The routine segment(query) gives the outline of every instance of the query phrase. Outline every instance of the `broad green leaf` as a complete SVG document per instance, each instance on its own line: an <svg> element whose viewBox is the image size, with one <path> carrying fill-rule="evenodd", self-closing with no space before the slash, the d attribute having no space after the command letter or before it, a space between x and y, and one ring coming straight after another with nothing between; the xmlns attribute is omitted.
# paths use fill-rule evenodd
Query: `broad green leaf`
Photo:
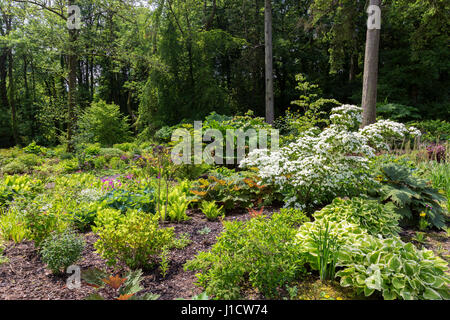
<svg viewBox="0 0 450 320"><path fill-rule="evenodd" d="M430 288L426 288L424 293L423 295L424 299L429 300L441 300L442 298L439 293L434 290Z"/></svg>

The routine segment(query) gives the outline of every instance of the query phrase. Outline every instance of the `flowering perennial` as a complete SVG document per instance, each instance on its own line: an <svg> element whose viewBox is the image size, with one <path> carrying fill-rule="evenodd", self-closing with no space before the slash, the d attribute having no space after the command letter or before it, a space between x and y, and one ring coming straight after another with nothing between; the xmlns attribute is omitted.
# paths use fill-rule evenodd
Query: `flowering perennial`
<svg viewBox="0 0 450 320"><path fill-rule="evenodd" d="M330 201L337 196L349 195L363 186L370 178L368 167L368 159L374 156L376 150L382 147L386 147L385 141L388 136L404 137L408 134L417 134L412 127L409 131L404 125L391 121L383 120L359 130L362 109L356 106L344 105L333 109L330 119L332 124L321 132L316 128L312 128L300 136L298 140L276 151L270 152L266 149L259 149L252 152L241 163L240 167L256 167L259 171L258 175L263 179L262 183L275 185L285 198L285 206L301 208Z"/></svg>

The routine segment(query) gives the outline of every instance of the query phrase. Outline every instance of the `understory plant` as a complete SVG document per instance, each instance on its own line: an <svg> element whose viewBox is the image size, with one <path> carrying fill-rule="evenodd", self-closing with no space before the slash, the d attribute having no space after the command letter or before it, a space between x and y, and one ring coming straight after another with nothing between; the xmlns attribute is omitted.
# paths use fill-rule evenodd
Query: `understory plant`
<svg viewBox="0 0 450 320"><path fill-rule="evenodd" d="M317 262L319 269L320 278L322 281L334 279L335 273L336 263L340 248L340 244L337 236L331 233L329 227L329 223L326 219L323 226L318 233L311 233L312 238L315 245L317 249Z"/></svg>
<svg viewBox="0 0 450 320"><path fill-rule="evenodd" d="M383 205L379 201L357 198L347 199L338 198L334 199L332 203L321 210L314 213L314 217L316 220L323 219L336 222L344 220L358 225L365 229L370 235L382 235L383 237L387 237L397 235L401 230L398 224L401 216L395 212L395 206L391 203Z"/></svg>
<svg viewBox="0 0 450 320"><path fill-rule="evenodd" d="M159 228L159 217L156 215L149 214L135 210L129 210L124 214L117 210L111 209L106 209L98 212L94 227L91 229L96 233L99 238L94 246L109 265L113 266L119 263L125 264L132 269L147 268L155 264L162 251L164 246L172 244L174 237L174 228Z"/></svg>
<svg viewBox="0 0 450 320"><path fill-rule="evenodd" d="M345 287L355 287L358 293L370 296L377 290L386 300L398 299L411 300L424 299L428 300L443 299L450 300L450 293L449 289L450 281L447 262L438 257L431 251L426 249L420 250L414 247L413 243L404 243L398 238L382 239L366 235L347 245L343 245L337 266L344 267L335 275L340 277L340 284Z"/></svg>
<svg viewBox="0 0 450 320"><path fill-rule="evenodd" d="M372 180L369 174L368 159L374 157L375 150L387 148L387 143L393 136L405 139L410 136L416 136L421 133L413 128L407 129L404 125L393 122L378 122L356 131L361 122L361 108L349 105L345 105L332 109L330 119L331 125L322 131L318 128L312 128L300 135L296 141L276 151L270 152L266 149L257 149L253 151L239 165L244 168L257 167L259 178L262 178L264 184L275 186L284 197L285 205L302 208L309 207L332 201L336 196L355 195L366 189Z"/></svg>
<svg viewBox="0 0 450 320"><path fill-rule="evenodd" d="M262 183L256 172L246 171L235 172L230 170L219 170L211 173L207 178L201 178L194 182L191 192L193 196L193 201L214 201L223 206L225 210L236 208L245 208L265 205L269 205L277 198L277 194L268 186Z"/></svg>
<svg viewBox="0 0 450 320"><path fill-rule="evenodd" d="M25 220L23 216L20 211L15 208L11 208L7 210L0 209L0 238L3 238L5 240L11 240L15 242L15 243L19 243L27 237L28 232Z"/></svg>
<svg viewBox="0 0 450 320"><path fill-rule="evenodd" d="M267 297L275 297L279 295L278 289L296 279L305 273L304 262L299 252L300 248L292 241L297 233L298 225L309 220L302 211L295 211L296 218L288 217L282 213L276 213L270 218L263 216L256 217L246 222L239 221L229 222L224 222L224 231L210 251L201 252L192 260L187 262L184 269L201 271L197 275L199 285L203 287L208 296L218 299L236 299L242 297L245 288L254 288Z"/></svg>
<svg viewBox="0 0 450 320"><path fill-rule="evenodd" d="M215 220L220 216L224 216L223 206L218 207L215 201L203 201L200 206L200 210L204 213L208 220Z"/></svg>
<svg viewBox="0 0 450 320"><path fill-rule="evenodd" d="M295 242L300 248L299 252L312 269L329 276L333 275L332 268L336 263L339 252L339 248L346 244L350 244L358 238L366 234L367 231L355 224L346 221L346 220L337 221L322 219L311 222L306 222L299 228L295 238Z"/></svg>
<svg viewBox="0 0 450 320"><path fill-rule="evenodd" d="M94 268L93 269L89 269L82 272L82 279L87 283L98 291L106 287L113 289L114 293L112 296L109 290L101 296L98 292L85 297L85 300L156 300L161 296L151 293L137 294L144 289L141 285L142 279L142 270L129 271L123 278L118 275L113 276L102 270Z"/></svg>
<svg viewBox="0 0 450 320"><path fill-rule="evenodd" d="M448 200L426 181L413 175L411 169L394 163L390 163L382 166L378 177L381 187L375 191L380 196L382 201L387 202L391 202L395 204L397 212L403 216L403 222L408 224L418 226L421 218L419 213L427 211L427 222L432 226L441 229L445 228L445 221L444 210L439 203Z"/></svg>
<svg viewBox="0 0 450 320"><path fill-rule="evenodd" d="M166 219L167 218L172 221L179 222L184 221L189 219L186 213L189 206L190 202L186 197L186 194L179 189L180 188L176 188L171 192L169 193L168 198L168 206L167 210L168 210Z"/></svg>
<svg viewBox="0 0 450 320"><path fill-rule="evenodd" d="M85 245L84 240L79 236L68 230L63 233L55 233L43 241L42 246L40 251L42 260L55 275L63 272L71 265L77 262L80 258Z"/></svg>

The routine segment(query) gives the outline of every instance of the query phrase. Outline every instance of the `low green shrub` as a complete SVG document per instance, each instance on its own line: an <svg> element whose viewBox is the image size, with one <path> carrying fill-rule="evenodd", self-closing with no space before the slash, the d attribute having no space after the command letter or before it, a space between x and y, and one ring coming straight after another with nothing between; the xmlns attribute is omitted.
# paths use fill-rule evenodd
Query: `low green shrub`
<svg viewBox="0 0 450 320"><path fill-rule="evenodd" d="M173 243L174 239L174 228L159 228L159 217L156 215L151 215L135 210L128 210L126 214L122 214L120 211L112 209L106 209L98 212L94 227L92 228L99 238L94 246L109 265L113 266L119 263L123 263L132 269L143 268L147 268L153 264L156 264L163 248Z"/></svg>
<svg viewBox="0 0 450 320"><path fill-rule="evenodd" d="M32 167L40 165L44 162L43 161L38 155L34 154L23 154L16 159L21 162L27 166L27 168L31 169Z"/></svg>
<svg viewBox="0 0 450 320"><path fill-rule="evenodd" d="M28 235L29 239L34 241L36 247L40 248L44 240L48 237L53 233L61 233L65 231L70 226L70 221L66 220L60 215L56 213L52 212L42 212L38 209L34 208L27 208L24 215L24 219L28 230Z"/></svg>
<svg viewBox="0 0 450 320"><path fill-rule="evenodd" d="M111 168L112 169L118 170L119 169L125 169L127 165L125 161L118 157L112 157L109 161L109 165Z"/></svg>
<svg viewBox="0 0 450 320"><path fill-rule="evenodd" d="M106 158L102 156L95 157L93 161L95 169L100 170L104 169L107 163Z"/></svg>
<svg viewBox="0 0 450 320"><path fill-rule="evenodd" d="M112 158L117 157L121 158L119 157L125 153L119 149L113 148L101 148L99 154L99 155L104 157L106 160L110 160Z"/></svg>
<svg viewBox="0 0 450 320"><path fill-rule="evenodd" d="M79 164L78 160L75 158L70 159L62 160L59 164L60 169L61 168L64 173L72 173L78 171L80 167Z"/></svg>
<svg viewBox="0 0 450 320"><path fill-rule="evenodd" d="M47 264L48 268L54 273L56 274L64 272L71 265L77 262L81 257L85 244L84 240L80 237L68 231L61 234L53 234L43 241L41 251L42 261Z"/></svg>
<svg viewBox="0 0 450 320"><path fill-rule="evenodd" d="M279 288L296 279L305 272L303 257L299 255L300 247L293 240L297 232L298 225L289 223L290 217L286 217L284 213L275 213L272 217L258 216L246 222L239 221L229 222L224 222L224 231L210 251L206 252L201 252L192 260L188 261L185 266L185 270L198 270L202 272L197 274L198 285L204 287L208 296L214 296L218 299L237 299L242 297L242 291L246 288L255 288L267 297L279 296ZM298 210L296 221L306 221L307 217L302 212Z"/></svg>
<svg viewBox="0 0 450 320"><path fill-rule="evenodd" d="M127 117L125 117L121 114L119 106L112 104L108 104L104 101L100 100L101 101L94 102L87 108L79 118L78 123L79 129L77 133L77 140L81 142L99 143L103 146L111 146L117 143L127 142L130 137L130 132Z"/></svg>
<svg viewBox="0 0 450 320"><path fill-rule="evenodd" d="M401 216L395 212L395 206L391 203L384 205L375 200L369 200L358 198L354 198L347 200L336 198L332 203L314 214L314 219L325 219L338 222L344 220L358 225L367 230L369 234L374 235L380 234L384 237L388 237L394 235L398 235L401 229L398 224Z"/></svg>
<svg viewBox="0 0 450 320"><path fill-rule="evenodd" d="M47 151L48 150L44 147L37 145L35 141L34 141L27 146L28 147L23 148L24 152L30 154L41 155L45 155Z"/></svg>
<svg viewBox="0 0 450 320"><path fill-rule="evenodd" d="M2 173L5 174L22 174L27 172L28 171L28 167L22 162L20 160L16 159L17 160L14 160L5 165L2 169Z"/></svg>
<svg viewBox="0 0 450 320"><path fill-rule="evenodd" d="M168 218L172 221L179 222L189 220L189 218L186 213L191 200L187 200L186 195L179 189L177 188L168 194L168 204L167 213L168 217L164 217L164 219Z"/></svg>
<svg viewBox="0 0 450 320"><path fill-rule="evenodd" d="M445 140L450 140L450 122L443 120L425 120L423 121L419 121L408 123L408 125L413 126L419 129L423 134L421 140L426 141L433 142Z"/></svg>

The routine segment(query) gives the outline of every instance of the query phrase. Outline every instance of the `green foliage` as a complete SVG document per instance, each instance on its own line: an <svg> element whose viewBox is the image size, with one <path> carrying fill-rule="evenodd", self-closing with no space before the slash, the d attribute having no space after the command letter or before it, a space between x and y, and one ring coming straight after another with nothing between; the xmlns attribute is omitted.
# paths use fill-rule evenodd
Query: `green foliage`
<svg viewBox="0 0 450 320"><path fill-rule="evenodd" d="M28 171L28 167L23 163L19 160L13 160L2 168L2 170L1 170L3 174L20 174L25 173Z"/></svg>
<svg viewBox="0 0 450 320"><path fill-rule="evenodd" d="M38 208L32 207L27 210L24 216L27 228L29 231L27 238L34 241L36 247L40 248L44 240L49 237L53 233L61 233L65 231L68 227L69 223L68 219L65 219L56 213L54 212L41 212Z"/></svg>
<svg viewBox="0 0 450 320"><path fill-rule="evenodd" d="M80 117L78 123L79 128L78 137L80 142L100 143L103 146L112 146L113 144L125 142L129 139L130 135L127 117L123 117L118 106L114 104L108 104L104 101L93 102Z"/></svg>
<svg viewBox="0 0 450 320"><path fill-rule="evenodd" d="M93 163L94 161L94 167L95 169L100 170L104 169L107 163L106 159L102 156L97 156L99 157L94 158Z"/></svg>
<svg viewBox="0 0 450 320"><path fill-rule="evenodd" d="M161 254L163 247L169 245L173 242L174 234L173 228L159 228L158 216L148 214L135 210L128 210L126 214L122 214L120 211L112 209L106 209L98 212L93 231L98 235L99 239L94 245L100 254L107 262L107 264L113 266L122 263L133 269L150 267L156 261L157 257Z"/></svg>
<svg viewBox="0 0 450 320"><path fill-rule="evenodd" d="M422 176L427 179L431 181L433 187L439 190L440 193L444 194L447 198L447 210L450 210L450 163L442 163L444 162L439 163L434 161L428 162L423 162L418 165L418 169L422 171Z"/></svg>
<svg viewBox="0 0 450 320"><path fill-rule="evenodd" d="M431 207L427 216L429 224L437 228L443 229L445 225L444 211L439 202L447 199L425 181L412 175L412 171L408 168L394 163L390 164L382 165L380 171L379 179L382 186L378 191L382 201L386 202L391 201L396 205L397 210L408 224L418 225L420 218L419 214Z"/></svg>
<svg viewBox="0 0 450 320"><path fill-rule="evenodd" d="M310 266L314 270L320 271L324 272L328 270L332 271L336 256L337 256L339 248L346 244L350 244L367 233L363 228L355 224L350 223L345 220L337 221L329 221L325 219L320 219L313 222L307 222L300 226L297 234L295 243L299 246L300 250L299 253ZM326 230L326 237L331 240L334 244L331 248L327 244L328 241L323 241L324 237L324 230ZM328 258L323 255L326 248L333 250L328 253ZM332 272L328 274L330 276ZM317 240L322 239L322 241Z"/></svg>
<svg viewBox="0 0 450 320"><path fill-rule="evenodd" d="M322 281L334 279L337 259L341 245L337 236L330 233L329 224L328 220L325 220L323 225L319 230L318 234L314 233L310 233L314 243L314 244L317 249L317 263L319 270L320 278Z"/></svg>
<svg viewBox="0 0 450 320"><path fill-rule="evenodd" d="M149 187L134 191L127 191L129 190L115 188L106 193L104 197L99 200L101 201L105 201L106 206L114 209L119 210L124 213L129 209L133 209L149 213L155 213L155 206L154 189Z"/></svg>
<svg viewBox="0 0 450 320"><path fill-rule="evenodd" d="M400 299L410 300L423 299L429 300L442 299L450 300L450 293L448 287L450 283L450 277L446 273L448 266L446 262L440 258L435 256L431 250L418 250L410 243L403 243L399 238L381 239L371 236L365 236L342 248L338 265L345 268L337 273L342 286L346 287L351 286L357 289L357 293L364 293L368 297L376 291L380 292L385 300Z"/></svg>
<svg viewBox="0 0 450 320"><path fill-rule="evenodd" d="M7 240L11 240L18 243L24 240L27 236L28 232L24 218L17 209L9 209L8 211L4 211L0 209L0 238Z"/></svg>
<svg viewBox="0 0 450 320"><path fill-rule="evenodd" d="M436 119L437 120L431 120L417 121L408 123L408 125L413 126L419 129L423 133L422 140L432 142L450 140L450 122L444 120L440 120Z"/></svg>
<svg viewBox="0 0 450 320"><path fill-rule="evenodd" d="M34 141L22 150L26 153L38 155L45 155L47 150L45 149L47 148L37 145L35 141Z"/></svg>
<svg viewBox="0 0 450 320"><path fill-rule="evenodd" d="M375 200L369 200L358 198L354 198L347 200L336 198L332 203L314 214L315 220L324 219L337 222L345 220L351 223L356 224L365 229L370 234L375 236L380 234L384 237L398 235L401 229L398 225L401 216L395 212L395 206L391 203L384 205Z"/></svg>
<svg viewBox="0 0 450 320"><path fill-rule="evenodd" d="M66 173L72 173L80 169L79 163L77 159L67 159L60 162L60 167L61 167L63 172Z"/></svg>
<svg viewBox="0 0 450 320"><path fill-rule="evenodd" d="M256 289L267 297L273 297L278 296L278 289L296 279L305 272L302 257L298 254L300 249L292 240L297 232L297 224L292 224L288 222L291 218L282 213L276 213L270 218L260 216L245 222L224 222L224 231L217 240L217 242L209 252L201 252L192 260L187 262L184 269L193 270L201 270L201 273L197 274L198 284L205 288L206 295L221 299L236 299L242 297L242 291L249 286ZM303 214L303 219L307 218Z"/></svg>
<svg viewBox="0 0 450 320"><path fill-rule="evenodd" d="M80 258L85 244L82 238L70 232L66 232L61 234L53 234L43 241L40 252L42 257L42 261L47 264L48 268L54 273L56 274L64 272L71 265L77 262Z"/></svg>
<svg viewBox="0 0 450 320"><path fill-rule="evenodd" d="M291 111L289 107L284 117L277 119L275 126L280 129L283 135L283 142L293 141L299 134L308 130L314 127L326 127L329 123L327 117L328 113L332 108L340 104L336 99L326 99L322 97L322 92L318 85L308 82L304 74L298 74L295 78L297 82L296 90L300 92L300 96L299 99L291 102L295 106L300 107L300 110Z"/></svg>
<svg viewBox="0 0 450 320"><path fill-rule="evenodd" d="M205 214L208 220L216 220L219 216L224 217L225 215L223 210L223 206L219 207L217 205L215 201L203 201L200 206L200 210Z"/></svg>
<svg viewBox="0 0 450 320"><path fill-rule="evenodd" d="M191 192L194 196L194 201L216 201L225 208L225 210L238 207L245 208L265 205L269 205L277 198L277 194L273 192L271 188L265 185L260 184L260 179L255 173L246 171L223 173L217 171L210 174L207 179L201 178L194 182Z"/></svg>
<svg viewBox="0 0 450 320"><path fill-rule="evenodd" d="M168 194L168 198L167 217L163 217L169 219L172 221L179 222L189 220L189 218L186 213L186 211L191 201L186 199L186 195L183 191L177 188Z"/></svg>
<svg viewBox="0 0 450 320"><path fill-rule="evenodd" d="M139 295L137 294L144 289L141 285L143 275L142 270L129 271L122 279L119 275L111 276L106 272L95 268L83 271L82 278L85 282L98 289L102 289L107 286L114 290L115 295L112 299L119 300L156 300L161 296L150 293ZM85 298L87 300L105 300L109 297L94 293Z"/></svg>
<svg viewBox="0 0 450 320"><path fill-rule="evenodd" d="M421 118L418 108L411 106L404 105L395 103L385 103L381 104L377 104L376 108L377 116L378 116L384 119L392 120L401 122L408 121Z"/></svg>
<svg viewBox="0 0 450 320"><path fill-rule="evenodd" d="M94 224L96 216L98 211L104 208L104 203L95 202L93 203L82 203L78 205L74 210L70 212L72 215L71 219L74 225L79 231L84 232L89 231L90 227Z"/></svg>

